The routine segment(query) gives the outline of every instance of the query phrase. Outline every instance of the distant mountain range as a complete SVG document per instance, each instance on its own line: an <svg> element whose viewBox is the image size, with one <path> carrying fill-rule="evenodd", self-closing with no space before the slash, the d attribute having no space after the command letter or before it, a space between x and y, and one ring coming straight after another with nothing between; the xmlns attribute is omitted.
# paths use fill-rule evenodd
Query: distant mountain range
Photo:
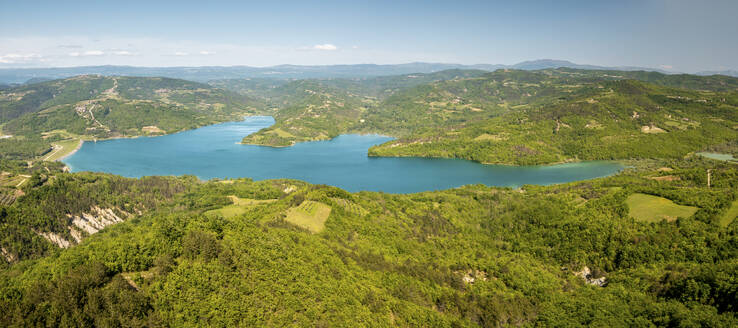
<svg viewBox="0 0 738 328"><path fill-rule="evenodd" d="M72 76L89 74L150 77L154 76L176 78L203 82L216 79L247 78L267 77L295 79L314 78L351 78L419 73L431 73L449 69L476 69L490 71L505 68L527 70L533 70L564 67L568 68L608 70L634 71L638 70L671 73L660 69L641 67L609 67L577 64L563 60L543 59L539 60L527 61L512 65L492 64L482 64L470 65L439 63L424 63L420 62L394 65L361 64L351 65L333 65L317 66L283 65L267 67L233 66L175 67L94 66L51 68L16 68L0 69L0 84L20 84L41 82L45 80L66 78ZM702 75L719 74L738 76L738 71L725 71L723 72L703 72Z"/></svg>
<svg viewBox="0 0 738 328"><path fill-rule="evenodd" d="M738 77L738 71L736 70L723 70L721 71L702 71L695 74L698 75L723 75L727 76Z"/></svg>

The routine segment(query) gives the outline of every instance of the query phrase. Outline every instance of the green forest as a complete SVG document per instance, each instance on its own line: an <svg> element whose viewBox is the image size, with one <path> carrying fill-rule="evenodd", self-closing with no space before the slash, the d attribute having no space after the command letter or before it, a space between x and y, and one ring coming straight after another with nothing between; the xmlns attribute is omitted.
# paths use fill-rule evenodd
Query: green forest
<svg viewBox="0 0 738 328"><path fill-rule="evenodd" d="M712 145L722 144L738 138L738 78L718 76L670 75L652 72L593 71L561 68L537 71L503 70L492 72L453 70L436 73L352 80L322 79L277 82L273 80L214 80L214 85L250 95L261 92L277 124L244 138L243 143L276 146L288 146L298 142L329 139L344 133L377 133L394 136L398 139L370 148L369 156L401 156L463 158L485 163L525 165L587 160L678 158Z"/></svg>
<svg viewBox="0 0 738 328"><path fill-rule="evenodd" d="M527 186L517 190L476 185L443 191L403 195L369 192L351 193L332 187L287 180L252 181L248 179L202 182L190 177L129 179L100 174L56 174L52 180L41 183L12 206L0 209L3 227L13 234L3 236L3 252L24 259L1 270L0 303L3 326L286 326L498 326L502 325L583 326L736 326L737 222L722 219L738 202L738 166L695 157L684 160L645 163L614 177L547 187ZM84 212L91 203L133 212L138 208L143 212L86 238L78 245L62 250L36 235L21 231L58 231L62 236L70 221L62 214ZM671 218L650 222L634 219L626 201L632 194L649 194L699 209L692 217ZM289 222L286 214L306 201L330 206L330 214L319 232ZM712 170L712 188L705 186L705 169ZM215 210L235 206L242 208L237 212ZM84 199L83 194L105 195Z"/></svg>
<svg viewBox="0 0 738 328"><path fill-rule="evenodd" d="M0 154L0 327L132 327L337 326L416 327L583 326L738 327L738 167L734 162L709 159L695 153L704 151L738 155L738 79L720 76L666 75L658 73L565 69L498 71L461 70L351 79L330 78L297 80L272 78L215 80L206 84L163 78L84 76L5 88L0 96ZM369 149L368 156L406 156L463 158L485 163L523 165L588 160L620 160L627 168L614 176L556 185L506 188L477 185L418 193L348 192L336 187L283 179L255 181L248 178L201 180L193 176L152 176L135 179L97 172L68 173L62 162L43 159L62 141L165 134L256 114L274 116L276 124L244 138L243 143L284 147L305 141L329 139L344 133L383 133L397 138Z"/></svg>
<svg viewBox="0 0 738 328"><path fill-rule="evenodd" d="M0 139L0 158L5 159L35 158L49 152L54 141L69 139L82 139L86 140L166 134L211 124L237 120L246 115L253 115L263 108L261 102L242 95L211 87L205 84L175 79L87 75L32 84L0 91L0 127L3 134L13 138Z"/></svg>

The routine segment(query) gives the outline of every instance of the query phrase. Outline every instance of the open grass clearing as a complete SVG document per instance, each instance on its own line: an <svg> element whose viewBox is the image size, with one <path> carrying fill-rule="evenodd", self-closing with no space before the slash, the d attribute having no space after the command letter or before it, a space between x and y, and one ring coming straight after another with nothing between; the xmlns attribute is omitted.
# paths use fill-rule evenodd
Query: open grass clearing
<svg viewBox="0 0 738 328"><path fill-rule="evenodd" d="M732 223L737 217L738 219L738 200L736 200L732 202L731 206L726 213L722 215L719 222L722 227L726 227Z"/></svg>
<svg viewBox="0 0 738 328"><path fill-rule="evenodd" d="M307 200L302 202L299 206L291 208L287 210L285 220L300 227L304 228L314 233L320 233L324 228L325 223L331 212L331 207L325 204L318 202Z"/></svg>
<svg viewBox="0 0 738 328"><path fill-rule="evenodd" d="M204 214L207 216L221 216L225 218L233 217L244 214L250 205L251 206L272 203L276 201L276 199L260 200L244 198L240 198L234 195L227 196L233 203L232 205L228 205L221 208L207 211Z"/></svg>
<svg viewBox="0 0 738 328"><path fill-rule="evenodd" d="M626 202L629 207L629 215L637 220L645 222L657 222L662 220L673 221L680 217L686 218L691 216L699 209L696 207L679 205L666 198L639 193L634 193L627 198Z"/></svg>
<svg viewBox="0 0 738 328"><path fill-rule="evenodd" d="M232 201L234 205L243 206L248 206L266 204L275 202L278 199L271 199L261 200L245 198L240 198L234 195L229 195L228 198Z"/></svg>
<svg viewBox="0 0 738 328"><path fill-rule="evenodd" d="M275 128L277 129L272 130L272 132L280 137L287 138L294 137L294 135L280 128Z"/></svg>
<svg viewBox="0 0 738 328"><path fill-rule="evenodd" d="M488 141L486 140L495 141L500 141L505 140L505 138L498 135L484 133L480 135L473 139L475 141Z"/></svg>
<svg viewBox="0 0 738 328"><path fill-rule="evenodd" d="M44 157L43 161L55 161L61 159L77 150L81 145L82 140L78 139L71 139L69 140L65 140L53 143L54 148L49 154Z"/></svg>
<svg viewBox="0 0 738 328"><path fill-rule="evenodd" d="M211 216L215 217L217 216L221 216L225 218L229 218L244 214L246 212L246 208L242 206L236 205L227 205L227 206L217 209L206 211L204 214L207 216Z"/></svg>

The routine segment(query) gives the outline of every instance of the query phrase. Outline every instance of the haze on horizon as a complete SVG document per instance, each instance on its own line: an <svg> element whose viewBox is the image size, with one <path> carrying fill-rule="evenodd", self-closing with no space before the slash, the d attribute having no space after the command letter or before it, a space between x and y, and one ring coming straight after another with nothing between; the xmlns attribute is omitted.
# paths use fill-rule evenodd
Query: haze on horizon
<svg viewBox="0 0 738 328"><path fill-rule="evenodd" d="M212 1L207 4L197 1L129 1L125 4L93 1L0 1L0 68L106 65L155 66L268 66L284 64L309 65L353 64L365 63L390 64L413 62L437 62L467 64L513 64L521 61L548 58L568 60L576 63L607 66L638 66L685 72L738 69L738 19L738 1L728 0L693 1L675 0L617 1L521 1L513 4L493 1L422 2L363 1L359 2L327 1L314 2L284 1L277 4Z"/></svg>

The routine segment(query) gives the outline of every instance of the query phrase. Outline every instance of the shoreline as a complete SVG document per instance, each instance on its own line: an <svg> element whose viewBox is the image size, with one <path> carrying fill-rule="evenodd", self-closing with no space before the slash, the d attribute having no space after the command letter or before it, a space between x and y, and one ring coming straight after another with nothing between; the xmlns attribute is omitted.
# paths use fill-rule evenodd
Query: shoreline
<svg viewBox="0 0 738 328"><path fill-rule="evenodd" d="M82 146L84 142L91 142L112 140L123 139L133 139L145 137L158 137L175 134L183 132L189 131L208 126L232 122L240 122L238 121L223 121L209 124L201 125L191 128L187 128L175 131L168 133L166 132L161 134L147 135L117 136L100 138L96 138L88 136L82 136L78 139L80 141L75 149L69 153L58 159L55 161L61 161L77 152ZM242 117L242 120L248 117L258 116L260 115L247 115Z"/></svg>
<svg viewBox="0 0 738 328"><path fill-rule="evenodd" d="M55 160L60 162L62 161L66 158L72 155L78 151L82 146L85 141L83 140L85 139L80 138L78 142L76 147L72 151L65 155Z"/></svg>

